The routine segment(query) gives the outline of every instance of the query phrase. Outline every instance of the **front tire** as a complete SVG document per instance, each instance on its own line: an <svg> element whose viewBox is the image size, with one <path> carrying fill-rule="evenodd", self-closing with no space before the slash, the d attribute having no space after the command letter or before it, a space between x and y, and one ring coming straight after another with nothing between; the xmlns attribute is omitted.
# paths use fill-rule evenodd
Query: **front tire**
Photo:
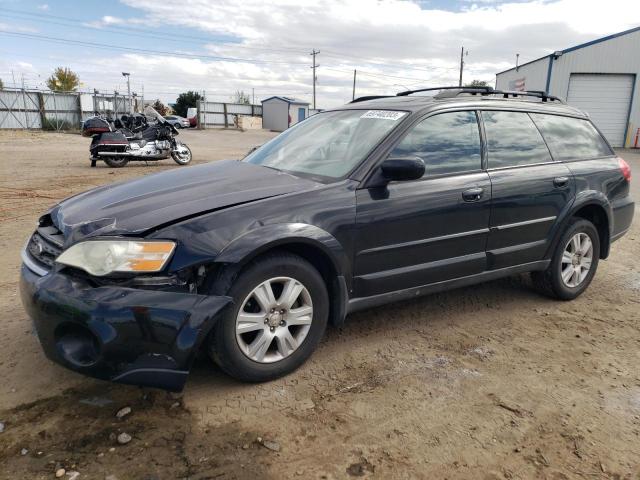
<svg viewBox="0 0 640 480"><path fill-rule="evenodd" d="M215 325L209 346L210 355L217 365L229 375L242 381L261 382L275 379L294 371L307 360L319 343L327 326L329 307L327 289L321 276L315 268L299 256L287 253L275 253L260 258L241 271L234 279L220 279L218 283L233 282L226 294L234 298L234 304Z"/></svg>
<svg viewBox="0 0 640 480"><path fill-rule="evenodd" d="M187 145L180 143L176 144L176 149L171 150L171 157L177 164L182 165L186 165L190 163L192 159L192 153L190 149Z"/></svg>
<svg viewBox="0 0 640 480"><path fill-rule="evenodd" d="M543 293L551 297L563 300L571 300L582 294L590 284L596 272L599 261L600 241L597 229L590 221L579 218L573 218L560 239L557 245L549 267L543 272L533 272L532 277L535 284Z"/></svg>

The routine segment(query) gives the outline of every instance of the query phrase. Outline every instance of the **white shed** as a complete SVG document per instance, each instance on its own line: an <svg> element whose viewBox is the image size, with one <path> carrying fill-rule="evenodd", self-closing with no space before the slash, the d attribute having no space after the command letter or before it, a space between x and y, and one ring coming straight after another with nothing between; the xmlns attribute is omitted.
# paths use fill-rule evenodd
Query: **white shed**
<svg viewBox="0 0 640 480"><path fill-rule="evenodd" d="M288 97L276 96L262 100L262 120L263 128L276 131L283 131L309 116L309 103L307 102Z"/></svg>
<svg viewBox="0 0 640 480"><path fill-rule="evenodd" d="M504 90L543 90L566 100L570 104L588 113L596 125L614 147L640 147L640 140L636 145L636 140L640 131L640 27L635 28L552 53L546 56L496 74L496 88Z"/></svg>

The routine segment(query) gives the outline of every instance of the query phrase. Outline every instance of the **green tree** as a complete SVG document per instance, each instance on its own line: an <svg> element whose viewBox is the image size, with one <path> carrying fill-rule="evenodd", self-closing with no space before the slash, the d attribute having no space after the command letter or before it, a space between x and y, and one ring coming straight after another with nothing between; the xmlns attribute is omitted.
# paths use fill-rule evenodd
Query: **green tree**
<svg viewBox="0 0 640 480"><path fill-rule="evenodd" d="M167 115L167 106L162 103L159 99L156 99L152 106L160 115L165 116Z"/></svg>
<svg viewBox="0 0 640 480"><path fill-rule="evenodd" d="M198 92L188 91L179 95L173 108L175 114L179 116L186 117L188 108L197 107L197 101L203 98Z"/></svg>
<svg viewBox="0 0 640 480"><path fill-rule="evenodd" d="M243 90L237 90L235 94L232 99L233 103L250 105L251 104L251 100L249 95L244 92Z"/></svg>
<svg viewBox="0 0 640 480"><path fill-rule="evenodd" d="M489 86L488 82L487 81L479 80L473 80L469 83L464 85L466 86L464 87L485 87Z"/></svg>
<svg viewBox="0 0 640 480"><path fill-rule="evenodd" d="M51 77L48 78L46 83L50 90L55 91L75 91L79 84L79 76L68 68L57 67Z"/></svg>

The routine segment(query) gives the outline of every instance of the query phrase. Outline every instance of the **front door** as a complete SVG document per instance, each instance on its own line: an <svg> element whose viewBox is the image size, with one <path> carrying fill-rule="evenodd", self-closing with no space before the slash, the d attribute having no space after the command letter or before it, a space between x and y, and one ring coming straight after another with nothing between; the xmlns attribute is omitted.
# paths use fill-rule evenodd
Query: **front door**
<svg viewBox="0 0 640 480"><path fill-rule="evenodd" d="M394 181L383 187L359 189L356 195L357 202L354 297L365 297L433 283L483 272L486 267L485 247L488 233L491 193L491 187L488 174L482 170L482 151L477 117L475 111L459 111L433 115L417 123L391 152L390 157L417 156L425 161L426 171L421 179L409 181Z"/></svg>
<svg viewBox="0 0 640 480"><path fill-rule="evenodd" d="M491 220L487 254L490 269L497 269L542 260L551 240L552 228L564 209L569 209L575 193L574 181L570 171L562 162L554 162L541 134L527 112L482 111L487 144L488 170L492 185Z"/></svg>
<svg viewBox="0 0 640 480"><path fill-rule="evenodd" d="M305 108L298 108L298 120L299 122L305 119Z"/></svg>

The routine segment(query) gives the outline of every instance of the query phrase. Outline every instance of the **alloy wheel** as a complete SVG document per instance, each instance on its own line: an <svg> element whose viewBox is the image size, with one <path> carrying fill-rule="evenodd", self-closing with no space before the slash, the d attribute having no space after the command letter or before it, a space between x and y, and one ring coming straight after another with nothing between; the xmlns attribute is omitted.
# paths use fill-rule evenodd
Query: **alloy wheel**
<svg viewBox="0 0 640 480"><path fill-rule="evenodd" d="M296 279L288 277L274 277L263 282L251 291L244 300L238 312L236 319L236 339L241 350L248 358L259 363L273 363L286 358L296 351L303 342L309 332L313 318L313 307L310 294L306 287Z"/></svg>
<svg viewBox="0 0 640 480"><path fill-rule="evenodd" d="M574 288L579 286L585 279L590 271L593 258L593 245L590 237L586 233L580 232L572 236L567 243L563 252L561 263L561 277L563 282L567 287Z"/></svg>

